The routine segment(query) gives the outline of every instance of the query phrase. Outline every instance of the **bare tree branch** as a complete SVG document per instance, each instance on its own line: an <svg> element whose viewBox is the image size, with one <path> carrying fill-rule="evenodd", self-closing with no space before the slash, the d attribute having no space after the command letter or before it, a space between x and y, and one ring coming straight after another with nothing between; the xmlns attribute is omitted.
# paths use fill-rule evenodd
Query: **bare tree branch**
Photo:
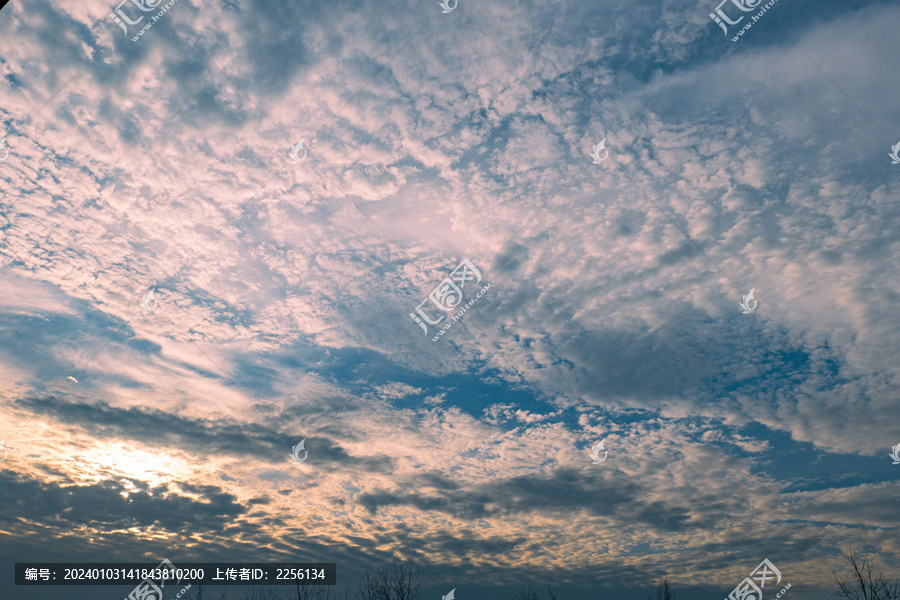
<svg viewBox="0 0 900 600"><path fill-rule="evenodd" d="M849 564L850 578L845 578L834 571L831 578L836 588L834 596L848 600L900 600L900 581L886 579L880 571L876 576L874 569L874 564L865 553L855 552L851 546L850 550L840 552Z"/></svg>

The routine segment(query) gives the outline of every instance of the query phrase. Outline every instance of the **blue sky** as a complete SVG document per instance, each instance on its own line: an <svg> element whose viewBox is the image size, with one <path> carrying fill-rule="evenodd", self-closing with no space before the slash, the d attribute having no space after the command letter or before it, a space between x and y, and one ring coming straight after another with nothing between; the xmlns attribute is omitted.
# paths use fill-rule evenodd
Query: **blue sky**
<svg viewBox="0 0 900 600"><path fill-rule="evenodd" d="M819 598L851 545L869 552L888 575L898 576L897 465L887 455L899 441L900 168L887 155L900 140L896 3L779 0L734 43L709 17L719 4L705 0L460 3L446 15L437 2L177 2L134 42L109 15L117 5L13 2L0 11L0 576L11 583L14 562L36 561L337 562L340 579L401 560L416 560L425 599L456 589L459 600L510 597L520 584L555 585L564 599L643 598L667 574L681 595L721 600L766 557L791 584L790 596ZM4 588L4 598L123 597L113 588ZM426 299L447 278L472 304L437 341L431 341L453 313ZM409 315L449 316L425 333ZM480 281L453 279L467 259L480 272ZM609 459L593 465L589 450L602 439ZM298 465L289 452L302 438L310 455ZM609 155L597 165L588 154L604 138ZM752 288L758 308L746 315L738 305ZM288 153L302 138L306 159L293 163ZM122 13L136 21L141 11L130 1Z"/></svg>

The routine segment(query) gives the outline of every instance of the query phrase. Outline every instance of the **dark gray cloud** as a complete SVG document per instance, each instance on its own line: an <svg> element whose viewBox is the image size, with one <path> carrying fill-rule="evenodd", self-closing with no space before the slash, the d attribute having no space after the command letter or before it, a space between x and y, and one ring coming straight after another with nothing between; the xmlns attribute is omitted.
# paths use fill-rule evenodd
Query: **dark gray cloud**
<svg viewBox="0 0 900 600"><path fill-rule="evenodd" d="M689 507L678 506L675 501L655 506L646 501L643 491L631 484L621 473L609 474L602 478L572 470L559 469L541 477L519 477L502 479L463 487L446 480L443 476L434 475L423 480L413 477L399 482L399 490L418 489L423 483L436 490L427 494L420 492L378 490L360 495L358 501L374 516L380 508L394 506L411 506L423 511L442 512L460 519L482 519L487 517L529 514L534 513L563 515L575 511L582 511L593 516L613 518L618 521L643 524L661 533L684 529L691 512ZM708 521L701 526L712 525Z"/></svg>
<svg viewBox="0 0 900 600"><path fill-rule="evenodd" d="M284 464L290 442L297 443L296 433L280 432L271 427L256 423L237 422L229 419L190 419L149 407L117 408L101 402L93 404L67 402L56 396L43 398L27 397L16 402L27 412L37 412L43 417L57 420L60 427L88 435L101 440L105 439L136 442L145 447L176 448L198 455L231 456L244 459L251 457L255 460L271 464ZM389 457L353 457L336 441L322 436L306 436L306 448L313 452L317 464L333 468L391 473L393 460ZM269 423L281 423L283 418L272 414ZM325 406L320 406L317 412L320 416L329 412Z"/></svg>

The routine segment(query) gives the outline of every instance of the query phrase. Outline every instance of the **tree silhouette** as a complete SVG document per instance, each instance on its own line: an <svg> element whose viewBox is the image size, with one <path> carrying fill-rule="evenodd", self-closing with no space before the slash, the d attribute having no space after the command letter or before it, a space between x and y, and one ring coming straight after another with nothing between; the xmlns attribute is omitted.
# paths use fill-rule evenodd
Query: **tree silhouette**
<svg viewBox="0 0 900 600"><path fill-rule="evenodd" d="M667 575L657 584L654 597L648 596L648 600L674 600L675 596L674 589L669 585L668 578Z"/></svg>
<svg viewBox="0 0 900 600"><path fill-rule="evenodd" d="M390 568L382 568L373 573L366 572L357 589L356 600L420 600L419 587L421 582L418 569L413 563L404 562L399 564L395 564Z"/></svg>
<svg viewBox="0 0 900 600"><path fill-rule="evenodd" d="M330 596L329 590L324 586L318 586L302 585L298 582L295 582L295 589L296 595L291 595L292 598L296 598L296 600L327 600Z"/></svg>
<svg viewBox="0 0 900 600"><path fill-rule="evenodd" d="M520 590L514 593L514 600L544 600L544 592L533 590L530 584L526 589L526 587L520 588ZM555 589L549 586L548 586L547 591L548 597L547 595L548 600L557 600L557 593Z"/></svg>
<svg viewBox="0 0 900 600"><path fill-rule="evenodd" d="M835 596L851 600L900 600L900 581L886 579L880 571L876 575L874 571L874 564L869 559L867 554L855 552L852 547L847 551L841 551L842 555L849 564L851 573L849 578L845 579L836 572L833 572L831 579L837 588Z"/></svg>

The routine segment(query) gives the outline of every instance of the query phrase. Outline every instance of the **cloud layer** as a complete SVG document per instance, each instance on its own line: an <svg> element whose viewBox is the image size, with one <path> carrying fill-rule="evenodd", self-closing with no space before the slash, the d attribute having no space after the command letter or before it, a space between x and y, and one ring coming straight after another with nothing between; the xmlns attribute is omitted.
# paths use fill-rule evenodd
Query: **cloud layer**
<svg viewBox="0 0 900 600"><path fill-rule="evenodd" d="M466 598L497 598L524 582L557 585L568 598L645 597L649 583L665 574L686 594L721 599L765 557L778 566L798 597L825 594L841 548L862 547L893 573L898 555L895 510L897 472L886 454L900 439L897 387L900 323L892 314L900 298L897 173L886 153L897 140L900 57L892 49L900 10L886 3L779 2L734 44L709 18L713 4L677 1L469 4L443 15L435 2L245 2L214 6L179 0L134 43L110 17L111 5L7 5L0 14L0 115L10 156L0 164L0 374L0 435L10 450L0 465L4 577L22 561L336 561L340 578L404 559L421 564L428 595L468 585ZM431 339L452 316L424 332L410 314L442 315L429 296L465 258L479 269L482 281L461 288L464 302L491 286L435 343ZM609 460L593 466L588 449L605 438ZM587 153L605 137L610 159L594 165ZM10 597L51 598L52 588L15 589ZM752 287L759 309L745 316L737 304ZM302 438L310 457L297 465L287 455ZM301 138L310 154L298 164L287 153ZM121 9L133 20L142 13L131 3Z"/></svg>

